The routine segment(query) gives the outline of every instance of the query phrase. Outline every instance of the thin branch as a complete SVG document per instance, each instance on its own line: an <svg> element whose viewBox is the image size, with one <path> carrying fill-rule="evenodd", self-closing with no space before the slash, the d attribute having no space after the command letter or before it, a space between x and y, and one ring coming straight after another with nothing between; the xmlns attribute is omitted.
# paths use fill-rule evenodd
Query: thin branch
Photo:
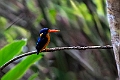
<svg viewBox="0 0 120 80"><path fill-rule="evenodd" d="M112 49L113 47L109 45L105 45L107 46L83 46L85 47L78 46L66 47L62 47L48 48L43 50L42 52L51 52L63 50L67 50L71 49L76 50L80 50L93 49ZM11 63L21 58L29 55L36 54L36 51L30 51L32 52L28 52L21 55L17 56L6 63L0 68L0 70L2 70Z"/></svg>
<svg viewBox="0 0 120 80"><path fill-rule="evenodd" d="M11 25L10 23L10 26L4 30L8 30L9 29L16 23L24 16L22 15L21 15L15 19L12 23Z"/></svg>

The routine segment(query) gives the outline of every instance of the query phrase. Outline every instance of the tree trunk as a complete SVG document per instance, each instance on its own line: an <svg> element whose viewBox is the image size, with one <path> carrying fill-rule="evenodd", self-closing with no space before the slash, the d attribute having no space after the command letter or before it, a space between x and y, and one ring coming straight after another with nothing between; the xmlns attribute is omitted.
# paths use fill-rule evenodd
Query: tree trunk
<svg viewBox="0 0 120 80"><path fill-rule="evenodd" d="M111 39L112 43L113 49L116 62L118 73L119 80L120 80L120 0L107 0L107 10L108 14L106 15L108 15L108 19L111 33L111 35L112 41Z"/></svg>

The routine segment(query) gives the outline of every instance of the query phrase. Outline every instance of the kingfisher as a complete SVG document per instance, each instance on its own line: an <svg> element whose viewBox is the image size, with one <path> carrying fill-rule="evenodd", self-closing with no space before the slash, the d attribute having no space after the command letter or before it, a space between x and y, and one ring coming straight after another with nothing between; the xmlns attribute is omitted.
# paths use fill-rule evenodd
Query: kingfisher
<svg viewBox="0 0 120 80"><path fill-rule="evenodd" d="M44 49L45 49L47 45L48 45L50 41L50 37L49 33L55 32L59 32L61 30L52 29L46 28L44 28L40 30L39 35L36 46L37 52L37 56L39 53L40 52Z"/></svg>

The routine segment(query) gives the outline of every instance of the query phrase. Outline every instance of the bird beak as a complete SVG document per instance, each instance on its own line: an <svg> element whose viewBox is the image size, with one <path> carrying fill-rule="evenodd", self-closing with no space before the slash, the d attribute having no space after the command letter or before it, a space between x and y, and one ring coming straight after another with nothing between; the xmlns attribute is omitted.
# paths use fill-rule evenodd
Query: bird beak
<svg viewBox="0 0 120 80"><path fill-rule="evenodd" d="M57 30L53 29L55 30L49 29L48 32L50 33L55 32L59 32L61 30Z"/></svg>

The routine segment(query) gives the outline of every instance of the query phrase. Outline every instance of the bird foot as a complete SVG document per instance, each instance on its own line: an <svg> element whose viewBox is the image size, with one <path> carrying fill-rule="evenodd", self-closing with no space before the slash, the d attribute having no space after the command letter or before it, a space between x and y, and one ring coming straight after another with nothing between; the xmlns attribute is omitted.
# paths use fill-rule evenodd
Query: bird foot
<svg viewBox="0 0 120 80"><path fill-rule="evenodd" d="M48 50L49 52L49 48L48 48L43 49L47 52Z"/></svg>

